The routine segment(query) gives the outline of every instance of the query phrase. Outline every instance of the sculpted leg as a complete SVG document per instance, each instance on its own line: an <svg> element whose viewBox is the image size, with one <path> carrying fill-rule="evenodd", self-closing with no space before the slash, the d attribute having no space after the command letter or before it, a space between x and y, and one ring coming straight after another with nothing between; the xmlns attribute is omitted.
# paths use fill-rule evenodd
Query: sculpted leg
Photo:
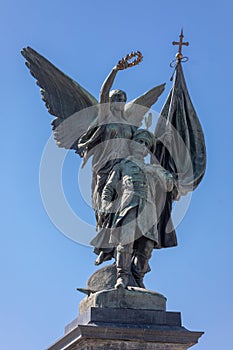
<svg viewBox="0 0 233 350"><path fill-rule="evenodd" d="M154 246L154 242L151 240L143 236L136 241L134 254L133 255L131 266L131 271L139 287L144 288L145 288L145 286L143 282L143 279L146 273L150 271L149 264L148 265L149 260L151 257Z"/></svg>
<svg viewBox="0 0 233 350"><path fill-rule="evenodd" d="M116 257L117 277L117 281L115 287L116 288L126 288L128 284L130 269L131 265L131 261L133 249L133 243L129 243L131 244L123 245L118 245L116 251Z"/></svg>

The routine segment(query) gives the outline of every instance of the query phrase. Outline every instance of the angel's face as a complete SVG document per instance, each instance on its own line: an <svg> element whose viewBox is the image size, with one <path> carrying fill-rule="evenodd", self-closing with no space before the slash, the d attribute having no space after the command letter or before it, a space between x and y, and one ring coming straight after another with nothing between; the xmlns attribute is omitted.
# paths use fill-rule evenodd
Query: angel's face
<svg viewBox="0 0 233 350"><path fill-rule="evenodd" d="M110 99L111 109L113 109L117 111L123 111L125 106L126 100L126 93L124 91L118 90L116 90L111 93L113 94L110 94Z"/></svg>

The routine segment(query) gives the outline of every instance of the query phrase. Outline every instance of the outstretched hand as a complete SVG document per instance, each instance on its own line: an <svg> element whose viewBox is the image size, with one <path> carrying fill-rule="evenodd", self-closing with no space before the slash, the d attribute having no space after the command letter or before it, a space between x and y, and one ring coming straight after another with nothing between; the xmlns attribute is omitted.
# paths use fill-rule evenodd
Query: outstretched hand
<svg viewBox="0 0 233 350"><path fill-rule="evenodd" d="M134 66L138 64L142 61L143 57L140 51L134 51L136 52L131 52L131 53L126 55L125 57L120 60L116 66L117 69L119 70L123 70L130 67ZM132 60L131 62L132 58L136 58L133 61Z"/></svg>
<svg viewBox="0 0 233 350"><path fill-rule="evenodd" d="M122 59L118 61L116 68L119 70L123 70L129 67L129 65L128 61L125 60L125 58L122 58Z"/></svg>

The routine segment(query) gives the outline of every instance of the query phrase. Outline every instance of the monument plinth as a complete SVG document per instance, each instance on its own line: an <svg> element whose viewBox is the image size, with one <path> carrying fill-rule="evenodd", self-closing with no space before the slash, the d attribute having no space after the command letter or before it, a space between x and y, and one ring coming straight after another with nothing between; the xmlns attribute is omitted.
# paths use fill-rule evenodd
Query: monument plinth
<svg viewBox="0 0 233 350"><path fill-rule="evenodd" d="M162 295L158 293L151 291L133 287L128 287L128 289L112 289L94 293L88 296L80 302L79 309L79 313L81 314L86 311L91 307L103 308L112 309L129 309L127 308L138 310L138 309L145 310L149 309L154 310L166 310L166 298Z"/></svg>
<svg viewBox="0 0 233 350"><path fill-rule="evenodd" d="M46 350L185 350L197 343L203 332L195 332L187 330L182 325L180 312L170 312L166 311L166 298L160 293L142 288L134 287L127 287L127 289L121 288L112 288L94 292L89 289L79 289L90 293L79 303L79 313L78 317L65 327L65 335ZM100 270L90 277L87 286L91 286L98 290L98 285L96 275L105 277L107 276L106 269L110 271L110 266ZM98 280L110 286L114 284L114 280L101 278Z"/></svg>
<svg viewBox="0 0 233 350"><path fill-rule="evenodd" d="M79 316L65 327L65 335L46 350L185 350L197 343L203 332L196 332L187 330L182 326L181 319L181 314L178 312L169 312L164 308L166 299L161 294L144 290L124 290L118 291L111 290L102 292L102 300L100 291L97 296L91 295L81 301L79 311ZM143 301L143 295L150 294L151 300L147 299L147 309L136 309L135 299L139 298ZM108 295L109 307L106 302L105 307L100 307L103 299ZM120 301L124 297L126 303L120 307ZM115 307L112 306L115 299ZM94 308L91 303L96 304ZM130 299L133 301L130 306Z"/></svg>

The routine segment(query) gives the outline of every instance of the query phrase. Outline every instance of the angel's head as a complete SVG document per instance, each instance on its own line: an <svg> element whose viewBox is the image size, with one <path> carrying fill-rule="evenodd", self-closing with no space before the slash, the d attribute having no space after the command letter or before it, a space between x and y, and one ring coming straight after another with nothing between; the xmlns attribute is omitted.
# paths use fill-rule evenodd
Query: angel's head
<svg viewBox="0 0 233 350"><path fill-rule="evenodd" d="M112 108L113 108L118 111L123 111L124 109L125 104L127 100L127 96L125 92L121 90L111 90L109 96L109 100Z"/></svg>

